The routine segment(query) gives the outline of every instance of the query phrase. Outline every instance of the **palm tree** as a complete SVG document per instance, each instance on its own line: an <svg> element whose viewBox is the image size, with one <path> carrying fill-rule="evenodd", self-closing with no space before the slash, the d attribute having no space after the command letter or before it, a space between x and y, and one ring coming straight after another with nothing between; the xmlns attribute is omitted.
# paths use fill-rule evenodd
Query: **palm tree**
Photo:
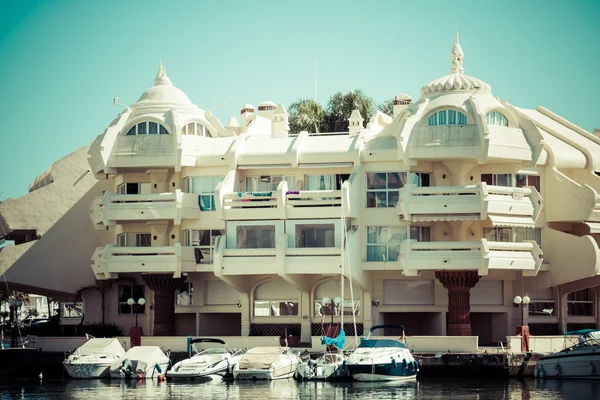
<svg viewBox="0 0 600 400"><path fill-rule="evenodd" d="M353 110L359 110L363 118L367 121L371 118L374 112L373 99L364 94L361 90L356 90L345 94L338 92L333 95L328 102L326 123L329 132L347 132L349 123L348 120Z"/></svg>
<svg viewBox="0 0 600 400"><path fill-rule="evenodd" d="M321 132L321 126L325 117L325 111L319 103L310 99L299 99L290 105L288 112L289 112L289 117L290 133L298 133L302 131L315 132Z"/></svg>
<svg viewBox="0 0 600 400"><path fill-rule="evenodd" d="M383 113L393 117L394 113L393 102L392 100L387 100L377 105L377 110L378 110Z"/></svg>

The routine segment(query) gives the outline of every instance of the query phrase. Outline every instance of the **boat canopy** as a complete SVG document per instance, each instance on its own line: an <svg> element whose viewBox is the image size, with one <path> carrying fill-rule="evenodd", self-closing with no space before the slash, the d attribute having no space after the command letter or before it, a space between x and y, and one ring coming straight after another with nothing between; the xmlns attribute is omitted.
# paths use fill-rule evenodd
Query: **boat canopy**
<svg viewBox="0 0 600 400"><path fill-rule="evenodd" d="M383 329L387 328L400 329L404 332L406 332L405 327L402 325L386 324L382 324L384 325L376 325L371 327L370 329L370 333L377 329Z"/></svg>
<svg viewBox="0 0 600 400"><path fill-rule="evenodd" d="M398 348L406 348L406 345L397 340L385 339L366 339L362 338L359 348L387 348L391 347Z"/></svg>
<svg viewBox="0 0 600 400"><path fill-rule="evenodd" d="M281 355L288 349L279 347L256 347L249 350L242 358L239 363L239 369L268 369L271 365L280 361L281 359Z"/></svg>
<svg viewBox="0 0 600 400"><path fill-rule="evenodd" d="M115 338L91 338L85 343L81 346L75 350L74 354L79 356L91 354L113 354L121 357L126 353L119 341Z"/></svg>

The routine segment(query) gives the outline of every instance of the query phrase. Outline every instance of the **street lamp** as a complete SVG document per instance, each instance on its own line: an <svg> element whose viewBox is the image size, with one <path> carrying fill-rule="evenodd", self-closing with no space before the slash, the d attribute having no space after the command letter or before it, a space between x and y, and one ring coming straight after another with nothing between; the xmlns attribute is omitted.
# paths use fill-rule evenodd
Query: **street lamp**
<svg viewBox="0 0 600 400"><path fill-rule="evenodd" d="M138 319L137 314L138 316L138 310L137 305L141 306L144 306L146 302L144 298L140 298L137 300L137 304L136 305L136 301L132 298L127 299L127 304L131 306L132 312L135 310L135 326L137 329L138 325Z"/></svg>
<svg viewBox="0 0 600 400"><path fill-rule="evenodd" d="M17 342L17 337L18 315L18 309L23 305L23 301L19 298L9 300L9 305L10 317L12 324L12 342L11 346L16 346Z"/></svg>
<svg viewBox="0 0 600 400"><path fill-rule="evenodd" d="M530 297L526 295L522 297L517 295L513 300L514 306L521 308L521 326L517 330L517 335L521 335L521 351L524 352L529 351L529 327L524 325L524 313L525 309L531 301Z"/></svg>

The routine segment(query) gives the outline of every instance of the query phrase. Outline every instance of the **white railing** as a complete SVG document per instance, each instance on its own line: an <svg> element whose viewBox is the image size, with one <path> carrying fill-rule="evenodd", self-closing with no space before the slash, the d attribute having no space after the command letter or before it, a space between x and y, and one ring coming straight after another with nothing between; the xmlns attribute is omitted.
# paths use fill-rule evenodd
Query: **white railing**
<svg viewBox="0 0 600 400"><path fill-rule="evenodd" d="M177 193L169 192L165 193L145 194L113 194L109 196L109 202L113 204L118 203L141 203L164 202L172 202L181 201L182 194L180 190L178 190Z"/></svg>
<svg viewBox="0 0 600 400"><path fill-rule="evenodd" d="M141 256L164 255L176 255L177 251L175 246L154 246L152 247L111 247L109 255L112 256Z"/></svg>
<svg viewBox="0 0 600 400"><path fill-rule="evenodd" d="M259 248L241 249L238 248L234 249L223 249L223 257L276 257L276 248Z"/></svg>
<svg viewBox="0 0 600 400"><path fill-rule="evenodd" d="M341 248L319 247L312 247L310 248L288 248L284 251L286 256L296 256L300 257L313 256L341 256Z"/></svg>
<svg viewBox="0 0 600 400"><path fill-rule="evenodd" d="M223 195L223 208L262 208L266 207L271 208L276 208L277 206L279 196L277 192L240 192L236 193L227 193Z"/></svg>
<svg viewBox="0 0 600 400"><path fill-rule="evenodd" d="M292 207L311 206L323 206L327 205L340 206L342 201L342 190L314 190L312 191L288 191L286 194L286 204Z"/></svg>

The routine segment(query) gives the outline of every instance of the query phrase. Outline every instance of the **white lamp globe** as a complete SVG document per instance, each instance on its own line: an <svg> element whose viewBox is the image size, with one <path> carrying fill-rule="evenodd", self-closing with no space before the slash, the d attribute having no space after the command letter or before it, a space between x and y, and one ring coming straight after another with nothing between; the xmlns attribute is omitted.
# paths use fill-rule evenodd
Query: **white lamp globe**
<svg viewBox="0 0 600 400"><path fill-rule="evenodd" d="M337 296L338 297L335 297L334 301L336 305L339 305L342 301L341 297Z"/></svg>
<svg viewBox="0 0 600 400"><path fill-rule="evenodd" d="M516 304L521 304L523 300L520 296L515 296L514 300L512 301Z"/></svg>
<svg viewBox="0 0 600 400"><path fill-rule="evenodd" d="M139 300L138 298L138 304L141 306L143 306L145 303L146 302L144 298L140 298Z"/></svg>
<svg viewBox="0 0 600 400"><path fill-rule="evenodd" d="M529 296L524 296L522 300L523 300L523 304L527 305L529 304L531 300Z"/></svg>
<svg viewBox="0 0 600 400"><path fill-rule="evenodd" d="M135 302L133 298L129 298L127 301L127 304L131 306L132 306L136 303Z"/></svg>
<svg viewBox="0 0 600 400"><path fill-rule="evenodd" d="M331 301L331 299L330 298L326 296L326 297L323 298L323 304L328 305Z"/></svg>

